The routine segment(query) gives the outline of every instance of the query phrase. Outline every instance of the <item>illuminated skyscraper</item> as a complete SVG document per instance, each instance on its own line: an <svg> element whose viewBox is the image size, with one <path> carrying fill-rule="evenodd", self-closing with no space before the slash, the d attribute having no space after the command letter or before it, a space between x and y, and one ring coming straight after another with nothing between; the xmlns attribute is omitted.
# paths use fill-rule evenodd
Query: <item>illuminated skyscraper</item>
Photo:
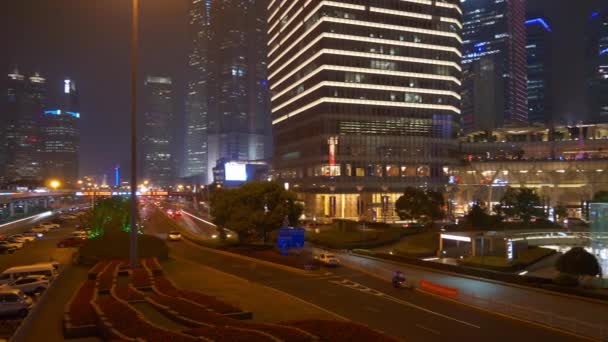
<svg viewBox="0 0 608 342"><path fill-rule="evenodd" d="M525 0L463 0L464 22L462 34L464 42L462 59L464 75L463 90L463 122L465 130L486 130L507 125L518 125L527 124L528 120L526 68L526 38L525 17L526 5Z"/></svg>
<svg viewBox="0 0 608 342"><path fill-rule="evenodd" d="M42 149L44 168L44 179L59 179L67 187L76 187L77 185L79 166L80 132L79 128L80 116L79 93L75 82L70 79L64 79L62 86L61 98L57 108L45 110L42 122Z"/></svg>
<svg viewBox="0 0 608 342"><path fill-rule="evenodd" d="M461 51L461 10L459 0L437 1L370 0L363 2L357 0L312 2L304 0L283 1L273 0L269 6L269 78L271 91L274 144L274 167L279 179L291 188L301 193L306 203L306 214L310 217L346 217L351 218L392 216L394 202L408 186L439 188L446 184L450 165L455 162L456 136L460 119Z"/></svg>
<svg viewBox="0 0 608 342"><path fill-rule="evenodd" d="M527 54L527 78L528 116L530 123L552 123L552 108L553 95L552 88L553 63L552 48L552 31L546 19L539 17L532 17L526 21L527 33L527 42L526 46Z"/></svg>
<svg viewBox="0 0 608 342"><path fill-rule="evenodd" d="M182 176L191 177L200 181L206 181L208 172L207 157L208 102L208 84L209 62L208 51L210 47L211 33L211 18L213 5L211 0L191 0L189 14L189 31L191 43L190 52L188 59L188 75L186 101L185 105L186 113L186 135L185 144L186 148Z"/></svg>
<svg viewBox="0 0 608 342"><path fill-rule="evenodd" d="M590 121L598 123L608 123L608 7L603 10L592 13L590 20L590 30L587 35L588 44L587 57L589 69L588 75L590 114Z"/></svg>
<svg viewBox="0 0 608 342"><path fill-rule="evenodd" d="M166 186L171 185L175 178L175 173L176 169L174 160L172 144L174 140L174 121L175 119L173 97L173 86L171 78L165 77L158 77L148 76L145 83L145 98L141 137L141 151L140 158L141 166L140 173L143 178L150 181L156 185Z"/></svg>
<svg viewBox="0 0 608 342"><path fill-rule="evenodd" d="M42 141L40 123L46 103L46 79L35 73L28 77L15 70L8 74L8 95L7 117L5 123L5 145L6 161L4 165L5 182L14 185L41 185L43 178L43 165L41 157Z"/></svg>

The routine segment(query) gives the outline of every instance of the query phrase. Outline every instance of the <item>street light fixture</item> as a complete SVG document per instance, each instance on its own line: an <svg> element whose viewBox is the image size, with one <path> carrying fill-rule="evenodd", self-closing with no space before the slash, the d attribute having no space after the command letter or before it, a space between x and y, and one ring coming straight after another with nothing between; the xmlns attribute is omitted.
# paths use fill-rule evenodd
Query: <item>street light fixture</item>
<svg viewBox="0 0 608 342"><path fill-rule="evenodd" d="M54 190L56 190L61 186L61 182L58 180L51 180L49 183L50 187Z"/></svg>

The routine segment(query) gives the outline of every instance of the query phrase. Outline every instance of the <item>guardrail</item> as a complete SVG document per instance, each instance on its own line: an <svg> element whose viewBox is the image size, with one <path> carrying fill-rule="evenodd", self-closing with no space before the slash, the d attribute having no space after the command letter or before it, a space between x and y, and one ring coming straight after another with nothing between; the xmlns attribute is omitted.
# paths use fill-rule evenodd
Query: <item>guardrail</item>
<svg viewBox="0 0 608 342"><path fill-rule="evenodd" d="M485 297L473 292L466 292L461 289L443 286L442 284L432 283L424 279L415 279L415 277L409 276L411 283L420 282L420 289L479 309L512 317L518 319L531 322L594 339L602 341L608 341L608 325L591 324L574 318L555 314L549 311L539 310L503 301L497 300L491 297ZM355 258L344 258L348 260L342 260L343 265L350 266L387 281L391 279L394 269L383 267L377 265L371 266L366 260L377 260L373 258L353 256Z"/></svg>

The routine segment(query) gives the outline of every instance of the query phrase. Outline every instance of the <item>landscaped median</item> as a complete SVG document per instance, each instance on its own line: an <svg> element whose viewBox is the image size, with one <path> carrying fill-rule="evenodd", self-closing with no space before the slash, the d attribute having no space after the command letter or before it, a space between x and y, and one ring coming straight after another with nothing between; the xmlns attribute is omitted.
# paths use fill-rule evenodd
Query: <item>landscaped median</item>
<svg viewBox="0 0 608 342"><path fill-rule="evenodd" d="M270 341L274 342L279 341L396 341L391 338L364 326L349 322L312 320L306 321L275 323L262 323L247 321L252 316L241 309L211 296L196 291L177 288L164 274L157 260L145 259L140 262L143 267L135 270L126 269L126 261L116 260L100 262L91 269L89 276L66 306L64 318L64 334L65 338L96 336L109 340L136 341ZM132 305L146 301L152 309L174 321L182 329L171 329L156 322L154 317ZM135 284L140 277L150 282L150 286L136 288Z"/></svg>

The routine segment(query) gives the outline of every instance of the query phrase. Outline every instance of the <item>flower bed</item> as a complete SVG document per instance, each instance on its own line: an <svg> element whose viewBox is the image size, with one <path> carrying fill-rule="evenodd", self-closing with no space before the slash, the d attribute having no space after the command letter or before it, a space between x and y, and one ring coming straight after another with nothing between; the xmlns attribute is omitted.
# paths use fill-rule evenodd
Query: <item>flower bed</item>
<svg viewBox="0 0 608 342"><path fill-rule="evenodd" d="M230 342L239 342L243 341L252 342L277 342L282 340L276 338L269 334L260 331L230 327L202 327L185 331L185 333L195 336L208 338L215 341Z"/></svg>
<svg viewBox="0 0 608 342"><path fill-rule="evenodd" d="M98 261L88 272L88 279L96 279L100 272L101 273L110 263L110 261Z"/></svg>
<svg viewBox="0 0 608 342"><path fill-rule="evenodd" d="M152 276L150 272L145 268L138 268L130 270L130 281L134 288L148 288L152 286Z"/></svg>
<svg viewBox="0 0 608 342"><path fill-rule="evenodd" d="M97 276L97 287L98 291L105 292L109 292L114 285L116 280L118 269L121 263L120 261L111 261L107 267Z"/></svg>
<svg viewBox="0 0 608 342"><path fill-rule="evenodd" d="M334 341L365 342L369 341L380 342L397 342L398 340L359 324L351 322L324 320L306 320L302 321L295 321L282 323L285 325L299 328L315 335L323 341Z"/></svg>
<svg viewBox="0 0 608 342"><path fill-rule="evenodd" d="M146 258L141 260L141 262L144 268L148 269L152 274L157 275L161 274L162 272L162 268L157 258Z"/></svg>
<svg viewBox="0 0 608 342"><path fill-rule="evenodd" d="M136 302L145 300L144 294L134 288L130 285L124 286L114 286L113 291L114 295L120 299L127 302Z"/></svg>
<svg viewBox="0 0 608 342"><path fill-rule="evenodd" d="M101 312L105 320L119 333L131 338L139 338L150 341L171 341L175 342L188 341L196 341L194 337L183 334L177 332L173 332L163 329L152 324L146 320L136 311L124 302L118 300L112 296L106 296L95 299L95 303Z"/></svg>
<svg viewBox="0 0 608 342"><path fill-rule="evenodd" d="M92 335L95 333L95 326L97 317L90 303L96 291L95 280L86 280L80 287L66 306L66 310L63 321L64 335L67 337L82 337Z"/></svg>
<svg viewBox="0 0 608 342"><path fill-rule="evenodd" d="M205 309L204 307L183 299L157 294L150 294L147 298L152 305L160 305L169 309L164 311L169 315L178 315L191 321L198 322L202 325L211 325L261 331L271 335L282 340L291 342L310 341L314 339L314 336L298 328L272 324L247 322L234 319ZM186 331L187 334L195 335L198 328Z"/></svg>
<svg viewBox="0 0 608 342"><path fill-rule="evenodd" d="M178 289L169 279L163 276L158 276L154 278L155 290L161 294L173 297L180 297L196 303L197 304L207 307L219 313L223 314L238 313L243 311L239 308L226 303L214 297L206 295L196 291Z"/></svg>

